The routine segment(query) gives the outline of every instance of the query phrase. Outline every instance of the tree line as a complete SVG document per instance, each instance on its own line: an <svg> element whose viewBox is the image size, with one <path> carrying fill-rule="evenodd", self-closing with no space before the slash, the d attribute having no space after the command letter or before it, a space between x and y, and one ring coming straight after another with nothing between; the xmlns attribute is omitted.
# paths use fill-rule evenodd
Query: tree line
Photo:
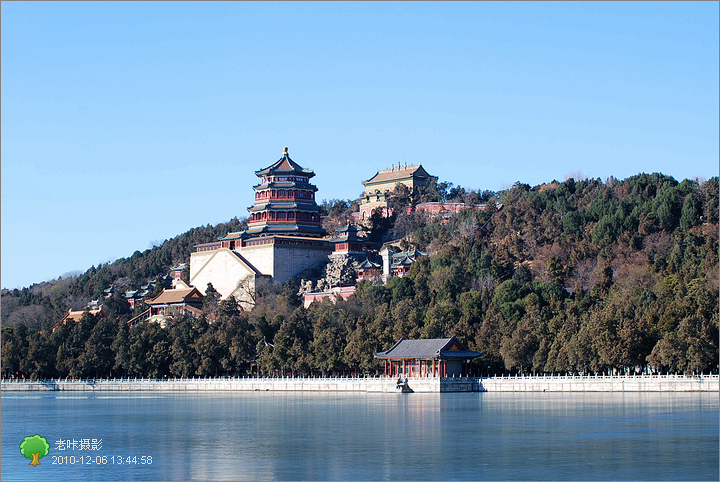
<svg viewBox="0 0 720 482"><path fill-rule="evenodd" d="M362 282L349 300L315 302L306 310L297 295L298 281L261 285L253 311L243 312L231 301L220 301L210 292L203 311L219 321L210 324L209 317L174 319L164 328L149 322L128 328L122 307L102 320L86 315L79 323L41 332L22 324L2 329L3 377L15 373L30 377L71 376L191 376L242 375L253 369L262 374L331 374L374 373L381 367L372 354L389 348L400 338L432 338L456 336L471 349L483 352L470 369L477 374L524 373L601 373L649 370L679 373L718 372L718 177L702 182L675 179L658 173L637 175L624 180L574 179L531 187L520 182L484 202L504 204L504 210L469 210L444 218L399 209L390 219L372 218L371 236L380 241L397 240L397 245L411 245L429 253L414 264L408 276L391 280L386 286Z"/></svg>

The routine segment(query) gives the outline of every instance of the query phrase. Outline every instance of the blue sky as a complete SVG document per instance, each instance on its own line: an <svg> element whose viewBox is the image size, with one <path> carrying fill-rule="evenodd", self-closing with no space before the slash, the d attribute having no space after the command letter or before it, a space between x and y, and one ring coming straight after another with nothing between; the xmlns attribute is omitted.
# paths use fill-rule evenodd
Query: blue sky
<svg viewBox="0 0 720 482"><path fill-rule="evenodd" d="M296 162L317 172L318 199L357 198L363 181L394 163L420 163L439 178L470 188L499 190L517 181L535 185L578 172L592 178L624 178L642 172L662 172L678 179L717 176L719 153L718 2L501 3L447 2L291 3L1 2L1 285L8 288L21 287L122 257L200 225L246 216L253 199L254 172L278 160L285 145Z"/></svg>

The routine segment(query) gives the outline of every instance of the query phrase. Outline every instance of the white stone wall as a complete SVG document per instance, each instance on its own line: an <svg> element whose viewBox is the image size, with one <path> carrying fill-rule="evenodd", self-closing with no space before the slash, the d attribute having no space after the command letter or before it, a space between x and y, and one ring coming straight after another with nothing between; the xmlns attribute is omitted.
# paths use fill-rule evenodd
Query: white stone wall
<svg viewBox="0 0 720 482"><path fill-rule="evenodd" d="M244 247L239 250L240 254L262 274L275 277L275 255L274 244Z"/></svg>
<svg viewBox="0 0 720 482"><path fill-rule="evenodd" d="M204 294L209 281L224 299L232 294L241 302L249 302L248 289L254 289L257 272L272 277L274 281L282 283L317 263L327 261L333 248L276 245L269 244L265 245L244 247L236 252L223 248L213 251L191 253L190 266L190 284L196 287Z"/></svg>
<svg viewBox="0 0 720 482"><path fill-rule="evenodd" d="M580 392L584 391L605 392L639 392L654 391L658 392L679 391L707 391L718 392L720 385L718 375L693 376L675 375L607 376L546 376L524 377L497 377L478 379L479 384L484 391L493 392L497 391L516 392Z"/></svg>
<svg viewBox="0 0 720 482"><path fill-rule="evenodd" d="M152 391L156 390L201 391L217 390L236 391L341 391L402 393L402 388L398 388L397 377L327 378L227 378L148 380L73 380L13 381L2 379L2 391L44 391L49 390L72 391ZM407 388L415 393L462 392L478 391L497 392L583 392L587 391L606 392L718 392L720 388L718 375L709 375L698 377L671 376L543 377L444 378L432 377L412 377L407 379Z"/></svg>
<svg viewBox="0 0 720 482"><path fill-rule="evenodd" d="M36 382L10 382L3 380L2 391L152 391L336 391L361 392L402 393L394 379L382 378L328 378L288 378L192 379L152 380L51 380Z"/></svg>
<svg viewBox="0 0 720 482"><path fill-rule="evenodd" d="M227 248L221 248L215 251L192 253L190 261L190 284L194 286L204 294L208 283L212 283L213 287L220 293L223 299L235 293L242 281L249 277L253 279L252 283L254 288L254 282L255 270Z"/></svg>
<svg viewBox="0 0 720 482"><path fill-rule="evenodd" d="M262 273L272 276L277 283L285 283L289 278L294 276L317 263L327 261L329 256L332 252L332 248L293 246L273 245L243 247L240 251L241 255Z"/></svg>

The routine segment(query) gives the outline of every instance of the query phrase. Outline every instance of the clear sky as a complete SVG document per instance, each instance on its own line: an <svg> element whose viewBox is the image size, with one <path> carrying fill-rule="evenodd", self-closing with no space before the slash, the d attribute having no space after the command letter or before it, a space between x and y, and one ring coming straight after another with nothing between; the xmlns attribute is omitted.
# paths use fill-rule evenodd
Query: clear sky
<svg viewBox="0 0 720 482"><path fill-rule="evenodd" d="M439 178L467 188L498 190L520 181L534 186L578 172L593 178L624 178L642 172L661 172L679 179L718 176L719 144L719 2L387 3L106 2L1 2L1 285L8 288L22 287L122 257L200 225L246 216L253 199L254 172L279 159L286 145L294 161L316 172L317 199L358 198L362 181L395 163L419 163Z"/></svg>

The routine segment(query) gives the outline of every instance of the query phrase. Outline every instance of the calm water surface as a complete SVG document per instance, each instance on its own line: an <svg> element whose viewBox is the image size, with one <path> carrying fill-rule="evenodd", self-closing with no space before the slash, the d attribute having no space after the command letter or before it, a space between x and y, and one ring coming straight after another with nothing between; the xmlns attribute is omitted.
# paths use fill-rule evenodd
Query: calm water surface
<svg viewBox="0 0 720 482"><path fill-rule="evenodd" d="M146 393L142 394L5 392L1 397L1 480L719 480L719 398L717 393L533 393L373 394L265 392ZM24 437L38 433L48 439L50 452L37 467L30 466L18 448ZM100 450L58 450L58 440L102 439ZM80 462L88 460L100 462L89 465Z"/></svg>

